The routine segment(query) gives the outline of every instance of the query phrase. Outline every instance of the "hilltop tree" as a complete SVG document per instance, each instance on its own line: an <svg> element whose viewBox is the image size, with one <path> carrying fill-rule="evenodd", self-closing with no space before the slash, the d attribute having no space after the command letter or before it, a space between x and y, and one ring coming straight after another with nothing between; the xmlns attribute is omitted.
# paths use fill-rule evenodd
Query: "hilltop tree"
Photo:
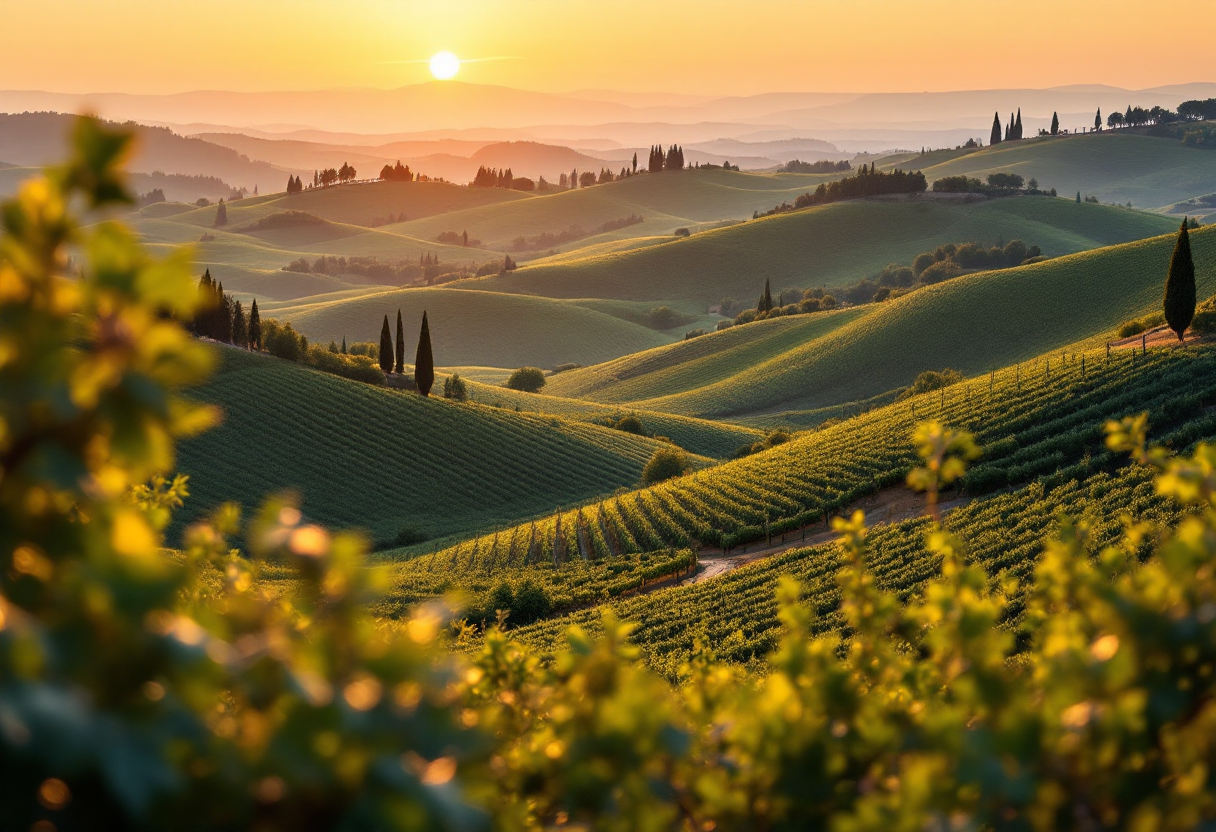
<svg viewBox="0 0 1216 832"><path fill-rule="evenodd" d="M1171 260L1164 293L1164 312L1167 325L1174 331L1181 343L1184 339L1184 334L1194 318L1196 299L1195 272L1189 239L1188 222L1184 218Z"/></svg>
<svg viewBox="0 0 1216 832"><path fill-rule="evenodd" d="M1102 121L1101 111L1099 106L1096 112L1094 123L1094 128L1095 132L1101 131L1103 122Z"/></svg>
<svg viewBox="0 0 1216 832"><path fill-rule="evenodd" d="M569 189L576 189L578 186L578 170L573 168L569 176Z"/></svg>
<svg viewBox="0 0 1216 832"><path fill-rule="evenodd" d="M248 345L250 350L261 350L262 346L262 331L259 311L256 298L252 302L251 310L249 314L248 331Z"/></svg>
<svg viewBox="0 0 1216 832"><path fill-rule="evenodd" d="M240 300L235 300L233 304L232 317L232 343L237 346L244 348L248 348L248 322Z"/></svg>
<svg viewBox="0 0 1216 832"><path fill-rule="evenodd" d="M393 347L392 336L387 315L383 317L382 329L380 337L379 360L379 365L381 369L386 375L392 372L393 368Z"/></svg>
<svg viewBox="0 0 1216 832"><path fill-rule="evenodd" d="M427 314L424 310L415 361L415 381L418 391L422 396L427 397L433 385L435 377L433 355Z"/></svg>
<svg viewBox="0 0 1216 832"><path fill-rule="evenodd" d="M226 225L228 221L225 201L221 197L217 210L216 216L214 222L214 227L218 228Z"/></svg>
<svg viewBox="0 0 1216 832"><path fill-rule="evenodd" d="M638 160L637 153L635 152L632 158L632 173L637 173Z"/></svg>
<svg viewBox="0 0 1216 832"><path fill-rule="evenodd" d="M1014 130L1014 138L1020 141L1023 137L1023 128L1021 111L1019 107L1017 114Z"/></svg>
<svg viewBox="0 0 1216 832"><path fill-rule="evenodd" d="M774 308L774 304L771 292L771 287L770 280L766 279L764 290L759 299L757 306L757 312L769 312Z"/></svg>
<svg viewBox="0 0 1216 832"><path fill-rule="evenodd" d="M1051 135L1055 136L1059 134L1059 124L1058 113L1053 112L1053 117L1050 130Z"/></svg>
<svg viewBox="0 0 1216 832"><path fill-rule="evenodd" d="M994 114L994 119L989 142L990 146L995 146L1003 141L1002 132L1002 127L999 118L999 113Z"/></svg>
<svg viewBox="0 0 1216 832"><path fill-rule="evenodd" d="M395 367L396 374L404 374L404 333L402 317L400 308L397 313L396 328Z"/></svg>

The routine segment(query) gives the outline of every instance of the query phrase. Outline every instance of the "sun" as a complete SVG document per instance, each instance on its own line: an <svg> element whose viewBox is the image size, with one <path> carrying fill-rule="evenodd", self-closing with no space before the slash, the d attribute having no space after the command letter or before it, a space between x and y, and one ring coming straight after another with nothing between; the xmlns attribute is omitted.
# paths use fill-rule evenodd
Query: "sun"
<svg viewBox="0 0 1216 832"><path fill-rule="evenodd" d="M429 66L432 74L437 80L449 80L457 74L460 68L460 59L453 53L446 51L441 51L433 56L430 60Z"/></svg>

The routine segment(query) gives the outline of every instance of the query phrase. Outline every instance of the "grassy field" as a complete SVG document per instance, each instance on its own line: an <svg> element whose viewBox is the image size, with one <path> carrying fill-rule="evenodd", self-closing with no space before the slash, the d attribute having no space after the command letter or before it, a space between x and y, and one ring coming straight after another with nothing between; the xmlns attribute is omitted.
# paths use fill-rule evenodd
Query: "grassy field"
<svg viewBox="0 0 1216 832"><path fill-rule="evenodd" d="M531 516L636 483L647 460L660 442L578 421L474 404L460 404L351 382L275 359L225 348L220 371L196 397L224 408L223 425L181 445L178 470L192 476L191 495L178 521L186 523L229 499L253 509L268 494L287 489L300 493L305 514L332 527L362 527L378 540L391 539L406 526L432 537L462 533Z"/></svg>
<svg viewBox="0 0 1216 832"><path fill-rule="evenodd" d="M841 311L778 318L735 327L624 357L590 367L569 371L553 377L548 388L555 395L614 403L623 403L692 391L732 377L780 356L795 348L818 338L877 308L860 307Z"/></svg>
<svg viewBox="0 0 1216 832"><path fill-rule="evenodd" d="M475 207L407 222L393 229L423 239L433 239L443 231L465 232L491 247L505 249L515 237L547 232L557 233L575 224L592 233L605 222L634 214L644 217L644 223L561 247L566 250L594 243L658 234L669 236L675 228L732 219L749 219L756 210L763 211L817 187L820 182L836 179L841 175L760 174L708 169L637 176L588 188L539 194L531 199Z"/></svg>
<svg viewBox="0 0 1216 832"><path fill-rule="evenodd" d="M1188 148L1175 139L1153 137L1123 130L1064 137L1036 138L1002 144L972 152L947 152L940 157L892 159L886 166L914 167L922 170L930 182L946 176L964 175L982 178L989 172L1014 172L1027 179L1036 178L1041 189L1056 188L1061 195L1074 197L1077 191L1097 197L1101 202L1121 205L1130 202L1138 208L1159 209L1194 196L1216 192L1216 154L1209 149Z"/></svg>
<svg viewBox="0 0 1216 832"><path fill-rule="evenodd" d="M500 293L469 291L441 288L397 289L336 300L277 307L273 316L288 321L314 341L378 341L384 314L394 326L397 309L401 309L407 330L407 357L412 360L422 313L427 310L436 364L443 367L467 365L505 367L538 366L547 370L564 363L590 364L668 343L676 337L565 301Z"/></svg>
<svg viewBox="0 0 1216 832"><path fill-rule="evenodd" d="M572 420L602 424L608 419L630 414L637 416L646 433L670 438L673 442L692 453L711 458L726 458L744 444L751 444L764 437L761 431L727 422L700 419L627 407L594 403L580 399L562 398L548 393L565 373L550 377L544 393L532 394L507 389L501 386L507 373L485 368L454 368L455 372L471 380L467 385L471 401L526 412L557 415Z"/></svg>
<svg viewBox="0 0 1216 832"><path fill-rule="evenodd" d="M725 297L751 299L759 294L767 278L777 288L844 285L875 274L891 262L907 264L918 254L943 243L977 241L989 244L1019 238L1041 247L1047 256L1058 256L1167 232L1173 222L1151 214L1044 197L995 199L971 206L938 200L846 202L764 218L634 250L525 266L510 274L457 283L466 287L568 298L595 297L653 301L683 299L714 303Z"/></svg>
<svg viewBox="0 0 1216 832"><path fill-rule="evenodd" d="M725 417L791 410L806 410L866 399L912 382L920 371L950 367L972 376L1107 332L1119 323L1159 307L1161 293L1175 239L1173 234L1005 271L983 273L958 278L877 306L874 311L799 347L715 383L684 392L630 402L637 407L705 417ZM1205 228L1191 234L1200 298L1216 293L1216 228Z"/></svg>

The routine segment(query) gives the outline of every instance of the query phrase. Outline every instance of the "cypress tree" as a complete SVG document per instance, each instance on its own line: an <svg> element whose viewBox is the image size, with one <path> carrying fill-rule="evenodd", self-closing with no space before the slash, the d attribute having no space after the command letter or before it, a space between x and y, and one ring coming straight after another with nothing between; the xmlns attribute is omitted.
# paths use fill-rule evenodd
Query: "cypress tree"
<svg viewBox="0 0 1216 832"><path fill-rule="evenodd" d="M1165 287L1163 307L1167 325L1175 332L1180 342L1184 341L1184 333L1193 320L1196 302L1195 272L1189 240L1188 222L1184 217L1172 257Z"/></svg>
<svg viewBox="0 0 1216 832"><path fill-rule="evenodd" d="M222 197L218 206L214 224L215 227L221 227L227 225L227 215L226 206Z"/></svg>
<svg viewBox="0 0 1216 832"><path fill-rule="evenodd" d="M1102 127L1102 120L1100 108L1098 108L1095 118L1094 127L1095 131L1101 131Z"/></svg>
<svg viewBox="0 0 1216 832"><path fill-rule="evenodd" d="M259 312L256 297L253 301L249 317L248 331L249 335L249 348L253 350L260 350L262 346L262 336Z"/></svg>
<svg viewBox="0 0 1216 832"><path fill-rule="evenodd" d="M425 397L428 396L434 382L434 367L432 349L427 315L424 311L415 362L415 380L419 393Z"/></svg>
<svg viewBox="0 0 1216 832"><path fill-rule="evenodd" d="M1077 204L1081 204L1082 200L1080 191L1078 191L1076 197L1076 202Z"/></svg>
<svg viewBox="0 0 1216 832"><path fill-rule="evenodd" d="M999 112L994 114L994 120L990 137L990 146L994 146L1002 142L1002 127L999 118Z"/></svg>
<svg viewBox="0 0 1216 832"><path fill-rule="evenodd" d="M340 352L344 355L348 354L347 342L345 336L343 336Z"/></svg>
<svg viewBox="0 0 1216 832"><path fill-rule="evenodd" d="M1058 113L1053 112L1053 117L1050 130L1052 136L1058 135L1059 131L1059 124Z"/></svg>
<svg viewBox="0 0 1216 832"><path fill-rule="evenodd" d="M392 372L393 368L393 349L392 336L387 316L386 314L383 319L382 330L380 338L379 361L379 365L381 369L386 375Z"/></svg>
<svg viewBox="0 0 1216 832"><path fill-rule="evenodd" d="M402 318L400 308L397 313L396 330L395 373L402 374L404 371L404 332Z"/></svg>
<svg viewBox="0 0 1216 832"><path fill-rule="evenodd" d="M1015 131L1015 138L1019 140L1023 138L1023 128L1021 112L1019 108L1017 113Z"/></svg>
<svg viewBox="0 0 1216 832"><path fill-rule="evenodd" d="M232 328L233 344L242 348L248 348L248 328L247 319L240 301L236 300L233 305Z"/></svg>

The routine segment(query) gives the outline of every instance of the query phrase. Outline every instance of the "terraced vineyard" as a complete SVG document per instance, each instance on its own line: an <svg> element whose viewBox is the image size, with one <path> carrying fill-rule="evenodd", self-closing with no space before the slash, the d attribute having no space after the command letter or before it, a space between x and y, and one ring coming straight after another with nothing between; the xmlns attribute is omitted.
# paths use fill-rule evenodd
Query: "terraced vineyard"
<svg viewBox="0 0 1216 832"><path fill-rule="evenodd" d="M726 661L746 663L762 658L775 647L780 628L775 593L779 577L791 576L803 583L805 601L817 611L816 630L823 631L840 628L839 595L834 578L847 559L836 544L793 550L747 565L716 579L608 603L618 616L639 625L632 636L649 664L675 680L682 666L696 654L708 651ZM1065 481L1048 488L1041 482L1013 492L975 502L948 514L946 525L969 543L971 557L995 577L1003 570L1010 577L1026 578L1032 571L1046 539L1056 528L1061 513L1088 523L1088 550L1095 553L1122 533L1121 515L1174 523L1180 514L1175 505L1155 495L1149 470L1129 466L1113 474L1103 473ZM882 587L907 597L940 571L939 560L924 549L923 538L929 522L921 519L869 530L866 566ZM542 654L564 645L565 631L574 624L591 634L600 633L600 610L585 610L513 630L513 637Z"/></svg>
<svg viewBox="0 0 1216 832"><path fill-rule="evenodd" d="M460 404L358 384L268 357L225 348L220 372L195 395L224 409L223 425L181 445L178 468L192 477L190 497L178 520L186 523L228 499L255 508L269 493L286 489L302 493L305 514L332 527L363 527L377 540L391 540L405 527L431 538L519 520L638 482L642 468L660 442L581 422L471 404Z"/></svg>
<svg viewBox="0 0 1216 832"><path fill-rule="evenodd" d="M974 495L1055 473L1068 478L1087 475L1115 463L1101 445L1103 420L1147 409L1158 431L1175 431L1175 441L1187 443L1216 432L1216 417L1205 409L1216 400L1216 349L1166 350L1137 358L1131 351L1107 360L1099 353L1047 357L886 407L805 436L771 451L613 498L507 532L514 541L526 535L535 545L502 548L484 536L428 556L436 563L460 562L486 571L535 561L610 558L622 553L704 545L729 548L822 521L862 497L901 482L914 459L908 438L915 423L931 417L974 432L986 450L984 460L969 473L965 488Z"/></svg>

